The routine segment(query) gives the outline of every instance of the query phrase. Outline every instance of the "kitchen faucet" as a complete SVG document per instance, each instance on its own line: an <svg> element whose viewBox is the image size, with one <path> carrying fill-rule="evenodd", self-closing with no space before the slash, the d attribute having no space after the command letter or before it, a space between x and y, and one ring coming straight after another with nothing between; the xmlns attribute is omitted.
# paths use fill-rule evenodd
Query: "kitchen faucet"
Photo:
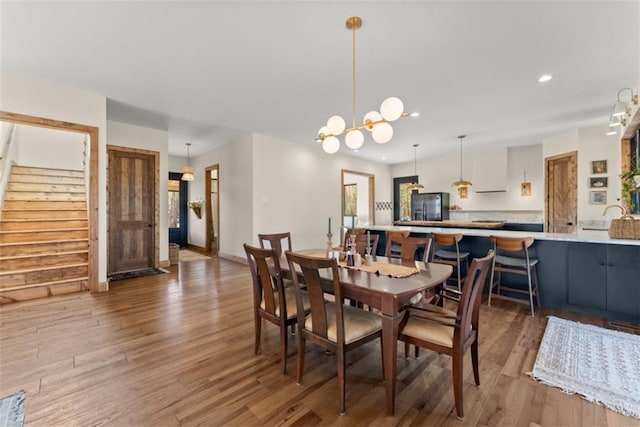
<svg viewBox="0 0 640 427"><path fill-rule="evenodd" d="M610 208L612 208L616 207L621 209L623 215L627 215L627 211L625 207L621 205L615 204L613 204L606 207L603 213L603 216L605 216L607 212Z"/></svg>

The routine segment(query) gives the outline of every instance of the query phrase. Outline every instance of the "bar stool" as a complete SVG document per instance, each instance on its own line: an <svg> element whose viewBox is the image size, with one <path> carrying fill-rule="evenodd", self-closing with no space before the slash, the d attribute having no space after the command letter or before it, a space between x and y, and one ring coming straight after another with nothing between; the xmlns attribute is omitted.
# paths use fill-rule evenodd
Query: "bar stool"
<svg viewBox="0 0 640 427"><path fill-rule="evenodd" d="M431 256L431 262L451 265L456 268L457 278L450 279L457 281L457 288L459 292L469 269L469 252L460 252L459 243L463 239L463 234L431 233L431 237L433 242L433 250ZM461 263L464 262L465 265L464 276L461 272Z"/></svg>
<svg viewBox="0 0 640 427"><path fill-rule="evenodd" d="M538 288L538 281L536 267L538 260L530 257L528 249L530 248L534 241L533 237L513 238L490 236L494 244L494 249L496 253L493 263L490 285L488 304L490 307L492 297L523 303L522 299L517 298L502 294L503 291L514 293L528 294L532 317L535 315L533 299L535 294L538 307L540 304L540 300ZM502 284L502 272L524 275L527 275L528 290L525 290ZM525 257L519 257L500 255L500 253L505 253L514 254L519 253ZM493 292L496 287L496 293Z"/></svg>

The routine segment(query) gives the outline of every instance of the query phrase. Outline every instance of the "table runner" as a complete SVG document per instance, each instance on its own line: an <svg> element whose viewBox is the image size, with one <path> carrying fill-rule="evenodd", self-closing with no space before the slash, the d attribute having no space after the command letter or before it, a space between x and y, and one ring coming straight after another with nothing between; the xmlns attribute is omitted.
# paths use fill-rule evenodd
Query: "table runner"
<svg viewBox="0 0 640 427"><path fill-rule="evenodd" d="M377 262L374 262L370 265L353 266L351 267L347 266L345 261L338 264L342 267L349 268L376 274L384 275L396 278L402 278L410 276L420 271L418 268L401 265Z"/></svg>
<svg viewBox="0 0 640 427"><path fill-rule="evenodd" d="M383 275L396 278L402 278L410 276L419 272L419 268L381 262L374 262L370 265L354 266L350 267L346 265L346 261L342 261L337 264L341 267L353 269L366 272ZM326 258L326 252L305 252L304 255L312 257Z"/></svg>

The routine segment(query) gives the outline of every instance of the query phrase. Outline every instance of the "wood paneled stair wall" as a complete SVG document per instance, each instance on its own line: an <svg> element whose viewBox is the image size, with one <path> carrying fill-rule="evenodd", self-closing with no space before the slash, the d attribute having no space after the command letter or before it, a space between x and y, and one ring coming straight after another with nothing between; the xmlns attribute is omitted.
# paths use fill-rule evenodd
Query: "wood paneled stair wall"
<svg viewBox="0 0 640 427"><path fill-rule="evenodd" d="M0 216L0 304L80 291L88 289L88 256L89 234L85 179L83 171L22 166L13 166Z"/></svg>

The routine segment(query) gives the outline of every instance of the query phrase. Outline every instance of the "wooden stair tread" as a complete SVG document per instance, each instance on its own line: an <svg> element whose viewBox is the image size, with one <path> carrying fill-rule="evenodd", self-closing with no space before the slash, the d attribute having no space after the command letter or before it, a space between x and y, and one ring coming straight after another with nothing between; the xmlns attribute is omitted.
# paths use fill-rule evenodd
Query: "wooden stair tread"
<svg viewBox="0 0 640 427"><path fill-rule="evenodd" d="M0 276L5 276L18 274L22 274L37 271L46 271L62 269L88 266L88 262L82 262L80 263L62 264L51 266L38 266L37 268L33 268L17 270L13 270L4 272L0 271Z"/></svg>
<svg viewBox="0 0 640 427"><path fill-rule="evenodd" d="M23 219L25 218L15 219L6 219L0 218L0 222L7 222L18 223L23 222L27 223L34 222L53 222L60 221L58 222L67 221L88 221L87 217L68 218L50 217L44 218L31 218Z"/></svg>
<svg viewBox="0 0 640 427"><path fill-rule="evenodd" d="M68 208L62 207L41 207L43 208L38 207L38 208L29 209L23 208L3 208L3 211L7 211L16 212L20 211L29 212L34 210L41 211L86 211L86 209L80 209L72 207ZM65 202L60 202L63 203Z"/></svg>
<svg viewBox="0 0 640 427"><path fill-rule="evenodd" d="M19 259L26 259L45 256L57 256L77 254L88 253L88 247L86 250L64 251L54 252L48 251L40 253L27 254L23 255L19 255L3 257L0 257L0 261L7 261Z"/></svg>
<svg viewBox="0 0 640 427"><path fill-rule="evenodd" d="M77 281L88 280L88 276L83 276L81 277L73 278L54 281L44 282L32 284L16 286L4 288L0 288L0 293L9 291L13 291L32 288L48 286L63 284Z"/></svg>
<svg viewBox="0 0 640 427"><path fill-rule="evenodd" d="M77 228L52 229L27 230L14 230L4 231L0 230L0 235L5 234L13 234L38 233L51 232L74 231L83 231L88 230L88 227L79 227Z"/></svg>
<svg viewBox="0 0 640 427"><path fill-rule="evenodd" d="M46 244L46 245L59 243L74 242L81 242L85 241L88 242L88 238L77 238L75 239L52 240L40 241L14 242L0 242L0 247L5 246L31 245L35 245L38 244L42 245Z"/></svg>

